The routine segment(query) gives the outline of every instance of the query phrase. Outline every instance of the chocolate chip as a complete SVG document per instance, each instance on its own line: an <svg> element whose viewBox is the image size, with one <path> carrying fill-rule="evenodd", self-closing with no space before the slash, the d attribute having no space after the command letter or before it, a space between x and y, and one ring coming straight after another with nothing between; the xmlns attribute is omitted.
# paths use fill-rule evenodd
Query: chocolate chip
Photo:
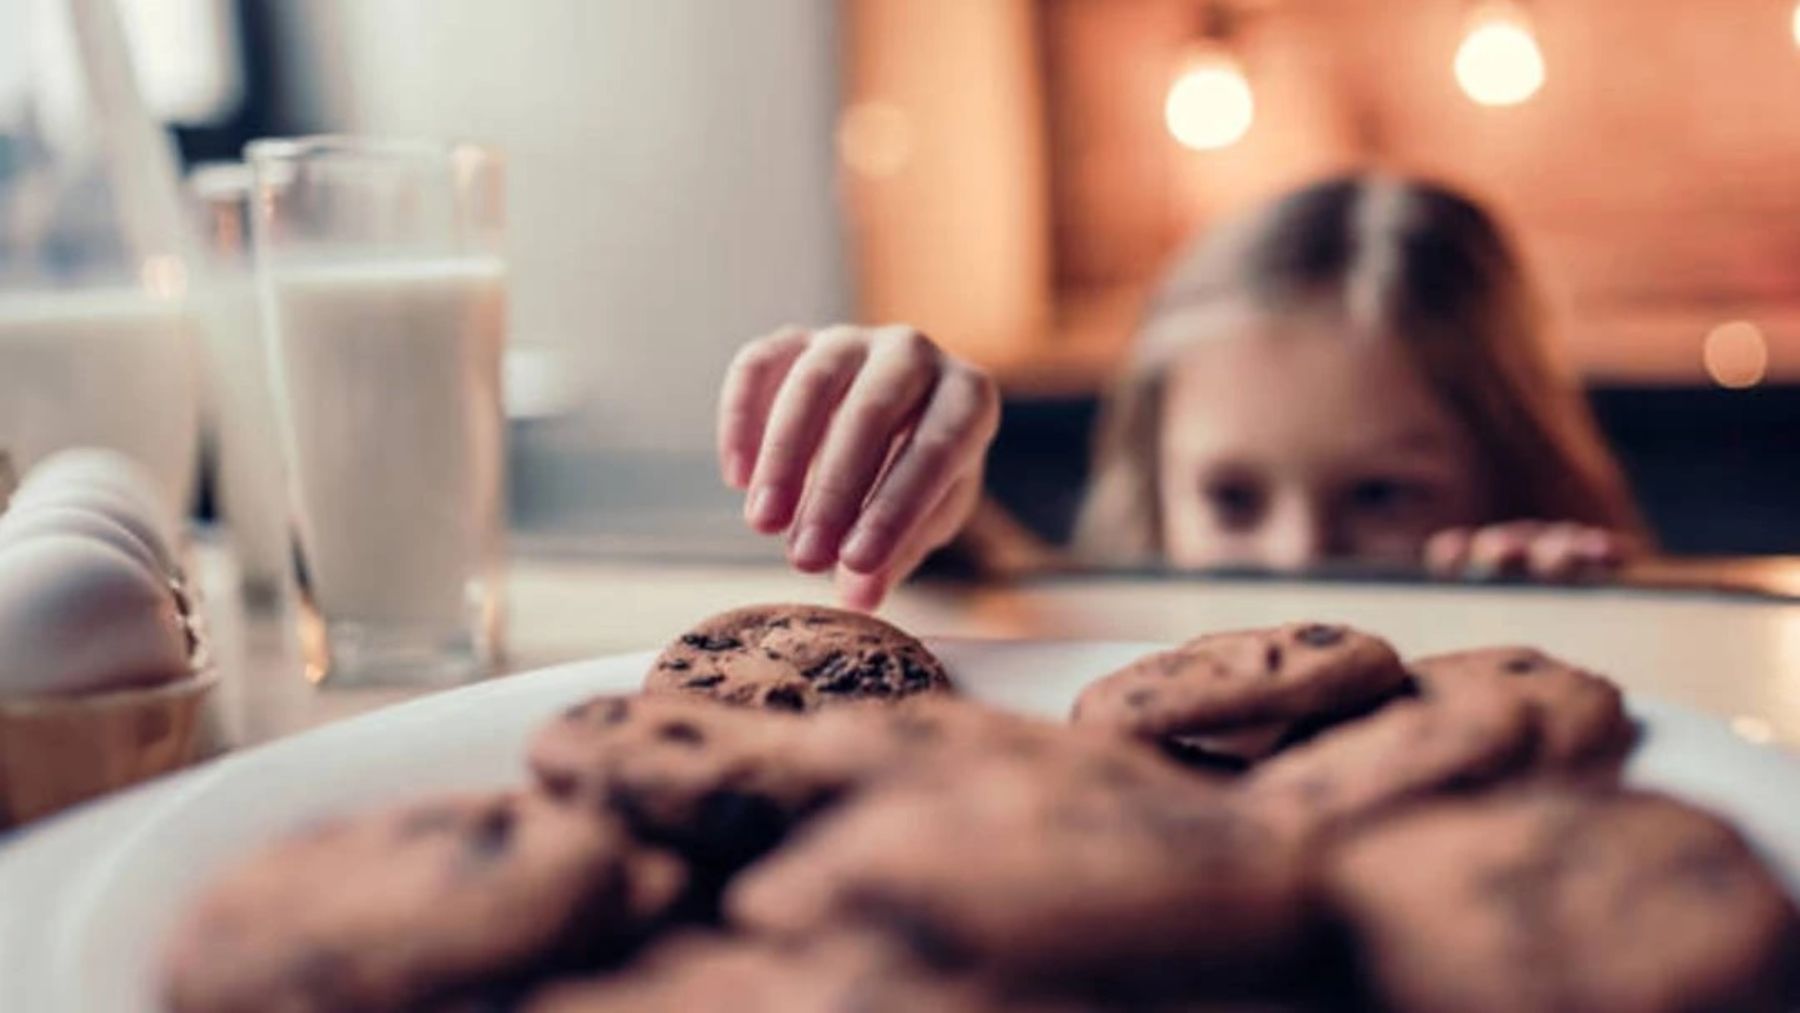
<svg viewBox="0 0 1800 1013"><path fill-rule="evenodd" d="M823 678L834 677L842 673L845 669L847 660L844 654L838 651L831 651L826 654L818 661L802 670L801 675L809 681L816 681Z"/></svg>
<svg viewBox="0 0 1800 1013"><path fill-rule="evenodd" d="M704 737L700 729L689 722L677 720L668 722L659 727L657 731L658 737L666 741L675 742L691 745L697 745L703 742Z"/></svg>
<svg viewBox="0 0 1800 1013"><path fill-rule="evenodd" d="M787 617L781 617L769 620L766 624L769 629L787 629L791 627L791 620Z"/></svg>
<svg viewBox="0 0 1800 1013"><path fill-rule="evenodd" d="M828 624L832 621L829 617L821 616L808 616L802 620L804 626L815 627Z"/></svg>
<svg viewBox="0 0 1800 1013"><path fill-rule="evenodd" d="M1521 654L1508 659L1503 666L1504 671L1513 674L1524 674L1537 670L1540 666L1540 659L1530 654Z"/></svg>
<svg viewBox="0 0 1800 1013"><path fill-rule="evenodd" d="M603 723L609 725L616 725L626 720L630 712L629 703L623 699L614 699L607 702L607 707L602 717Z"/></svg>
<svg viewBox="0 0 1800 1013"><path fill-rule="evenodd" d="M908 691L915 691L925 689L934 682L933 674L917 660L911 657L903 657L901 661L902 687Z"/></svg>
<svg viewBox="0 0 1800 1013"><path fill-rule="evenodd" d="M682 684L684 688L697 689L711 688L725 681L725 676L721 674L711 674L690 678Z"/></svg>
<svg viewBox="0 0 1800 1013"><path fill-rule="evenodd" d="M574 795L578 784L577 778L570 772L562 770L539 771L539 779L546 791L551 797L561 800L567 800Z"/></svg>
<svg viewBox="0 0 1800 1013"><path fill-rule="evenodd" d="M726 634L710 635L695 633L681 635L680 642L697 650L709 652L717 652L741 648L742 644L738 638Z"/></svg>
<svg viewBox="0 0 1800 1013"><path fill-rule="evenodd" d="M1272 675L1278 673L1282 665L1283 653L1279 644L1272 643L1266 646L1264 662L1267 673Z"/></svg>
<svg viewBox="0 0 1800 1013"><path fill-rule="evenodd" d="M783 660L783 655L771 648L766 648L762 651L764 655L768 660L779 661Z"/></svg>
<svg viewBox="0 0 1800 1013"><path fill-rule="evenodd" d="M741 864L771 849L787 831L788 813L767 797L739 790L717 788L699 799L695 813L692 845L707 860L729 866Z"/></svg>
<svg viewBox="0 0 1800 1013"><path fill-rule="evenodd" d="M1155 700L1156 694L1153 690L1145 689L1137 689L1126 694L1125 701L1131 707L1142 707Z"/></svg>
<svg viewBox="0 0 1800 1013"><path fill-rule="evenodd" d="M685 659L678 658L674 658L663 661L660 667L667 670L676 671L684 671L691 668L691 662Z"/></svg>
<svg viewBox="0 0 1800 1013"><path fill-rule="evenodd" d="M506 850L516 823L515 813L509 805L499 803L481 815L466 843L470 856L483 860L494 860Z"/></svg>
<svg viewBox="0 0 1800 1013"><path fill-rule="evenodd" d="M790 686L778 686L768 691L764 696L763 705L768 709L799 712L805 710L805 698L798 688Z"/></svg>
<svg viewBox="0 0 1800 1013"><path fill-rule="evenodd" d="M1343 627L1319 624L1308 624L1297 629L1293 634L1295 641L1308 647L1321 648L1333 646L1340 643L1344 640L1346 633Z"/></svg>

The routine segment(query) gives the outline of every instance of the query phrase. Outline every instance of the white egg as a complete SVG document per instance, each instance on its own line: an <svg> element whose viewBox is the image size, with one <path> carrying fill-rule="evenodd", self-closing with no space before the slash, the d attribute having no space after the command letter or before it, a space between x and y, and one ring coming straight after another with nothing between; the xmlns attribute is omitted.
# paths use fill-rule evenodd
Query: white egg
<svg viewBox="0 0 1800 1013"><path fill-rule="evenodd" d="M190 671L187 634L172 591L121 551L90 539L55 534L18 541L0 550L0 695L67 694L154 684L181 678Z"/></svg>
<svg viewBox="0 0 1800 1013"><path fill-rule="evenodd" d="M128 494L96 484L32 481L21 487L7 510L8 518L51 509L78 509L100 514L129 532L147 549L165 575L174 571L173 537L170 530L157 514L145 511Z"/></svg>
<svg viewBox="0 0 1800 1013"><path fill-rule="evenodd" d="M170 526L170 499L150 472L129 456L118 451L99 447L79 447L59 451L37 462L22 479L21 495L32 495L26 490L41 484L56 486L74 485L99 487L118 494L166 527Z"/></svg>
<svg viewBox="0 0 1800 1013"><path fill-rule="evenodd" d="M97 540L120 550L142 565L149 573L160 578L168 577L168 569L141 537L105 514L83 506L50 503L11 510L0 516L0 549L19 541L60 534Z"/></svg>

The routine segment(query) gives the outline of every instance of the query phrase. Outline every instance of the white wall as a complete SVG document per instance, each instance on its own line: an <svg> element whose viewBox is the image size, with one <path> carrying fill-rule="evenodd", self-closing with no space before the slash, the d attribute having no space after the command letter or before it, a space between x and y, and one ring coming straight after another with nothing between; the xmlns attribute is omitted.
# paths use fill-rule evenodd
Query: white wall
<svg viewBox="0 0 1800 1013"><path fill-rule="evenodd" d="M831 0L289 0L281 16L292 20L291 93L315 104L305 118L333 129L468 137L498 143L509 155L514 340L566 349L593 444L608 449L702 451L709 448L714 386L733 347L753 334L786 321L823 321L848 314L852 303L840 243L832 138L837 102L836 4Z"/></svg>

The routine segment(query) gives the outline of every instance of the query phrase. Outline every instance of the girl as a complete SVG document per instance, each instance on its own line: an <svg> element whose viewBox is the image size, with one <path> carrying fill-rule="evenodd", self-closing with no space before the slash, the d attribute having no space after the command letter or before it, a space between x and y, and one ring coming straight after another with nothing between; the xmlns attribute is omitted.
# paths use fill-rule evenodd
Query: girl
<svg viewBox="0 0 1800 1013"><path fill-rule="evenodd" d="M1102 408L1093 481L1077 527L1076 552L1101 562L1300 569L1333 560L1424 564L1436 573L1518 572L1562 580L1619 565L1641 539L1642 529L1619 474L1578 394L1550 367L1534 292L1506 241L1479 206L1439 186L1383 176L1354 176L1317 183L1221 227L1177 263L1147 307L1130 367ZM746 345L728 372L720 407L720 452L726 482L749 491L745 517L759 532L788 532L790 560L803 571L837 568L841 594L853 606L869 608L967 520L979 497L984 453L998 422L998 397L991 379L908 328L837 327L815 332L786 329Z"/></svg>

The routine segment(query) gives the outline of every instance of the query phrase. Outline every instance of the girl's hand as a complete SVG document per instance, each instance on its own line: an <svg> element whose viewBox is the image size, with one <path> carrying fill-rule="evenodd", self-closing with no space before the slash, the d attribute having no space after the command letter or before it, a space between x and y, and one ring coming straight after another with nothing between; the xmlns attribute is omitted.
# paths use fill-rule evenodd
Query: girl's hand
<svg viewBox="0 0 1800 1013"><path fill-rule="evenodd" d="M787 531L789 560L801 571L820 572L836 567L840 594L850 607L871 609L933 549L953 538L979 499L985 452L998 427L999 399L995 383L982 371L953 359L915 329L903 326L872 328L840 326L814 331L787 327L746 344L729 367L720 398L718 445L724 481L748 492L744 517L753 528L768 535Z"/></svg>
<svg viewBox="0 0 1800 1013"><path fill-rule="evenodd" d="M1630 537L1614 531L1570 522L1546 522L1522 520L1475 528L1453 528L1438 533L1427 541L1424 552L1425 568L1434 575L1453 577L1523 576L1552 582L1572 582L1611 574L1635 556L1637 549Z"/></svg>

